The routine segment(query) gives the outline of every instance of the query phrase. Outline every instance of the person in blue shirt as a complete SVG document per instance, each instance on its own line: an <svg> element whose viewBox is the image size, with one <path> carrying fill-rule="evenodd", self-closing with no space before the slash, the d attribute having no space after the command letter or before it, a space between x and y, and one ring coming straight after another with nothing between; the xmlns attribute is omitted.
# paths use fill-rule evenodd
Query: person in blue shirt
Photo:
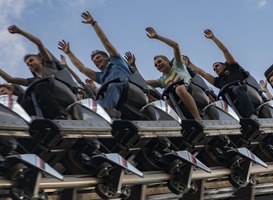
<svg viewBox="0 0 273 200"><path fill-rule="evenodd" d="M84 66L84 65L74 54L70 49L69 43L63 40L58 43L59 47L58 48L67 54L73 65L77 67L79 71L86 75L90 79L102 85L108 82L117 79L121 81L109 84L108 88L103 99L97 101L103 108L107 109L111 109L115 110L121 96L124 87L126 83L126 78L132 74L127 63L114 46L109 40L97 22L88 11L81 13L82 18L85 20L81 21L85 24L90 24L93 28L105 48L107 52L100 50L96 50L91 53L91 59L95 65L100 71L98 72Z"/></svg>

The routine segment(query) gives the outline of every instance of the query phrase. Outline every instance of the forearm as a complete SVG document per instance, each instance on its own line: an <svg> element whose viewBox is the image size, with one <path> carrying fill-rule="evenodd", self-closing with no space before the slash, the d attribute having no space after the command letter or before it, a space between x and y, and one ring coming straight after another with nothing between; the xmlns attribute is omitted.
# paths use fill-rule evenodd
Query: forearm
<svg viewBox="0 0 273 200"><path fill-rule="evenodd" d="M159 87L159 83L155 80L145 80L145 83L151 86L152 87L157 88L155 87Z"/></svg>
<svg viewBox="0 0 273 200"><path fill-rule="evenodd" d="M223 43L214 36L211 38L218 47L223 53L227 63L230 64L236 63L236 60L235 59Z"/></svg>
<svg viewBox="0 0 273 200"><path fill-rule="evenodd" d="M182 54L178 43L168 38L158 35L157 35L156 39L157 39L163 42L169 46L173 48L174 54L175 59L179 62L182 61Z"/></svg>
<svg viewBox="0 0 273 200"><path fill-rule="evenodd" d="M194 64L190 62L187 66L192 69L200 75L205 79L211 84L214 85L215 81L215 78L210 74L206 72L202 69L198 67Z"/></svg>
<svg viewBox="0 0 273 200"><path fill-rule="evenodd" d="M83 72L83 71L85 67L83 63L70 51L66 53L73 65L81 72Z"/></svg>
<svg viewBox="0 0 273 200"><path fill-rule="evenodd" d="M172 47L172 48L176 48L178 45L179 44L174 41L168 38L164 37L160 35L156 35L158 36L154 38L157 39Z"/></svg>
<svg viewBox="0 0 273 200"><path fill-rule="evenodd" d="M52 61L51 55L49 53L45 47L40 39L33 35L29 33L22 30L20 30L19 34L20 34L28 39L32 42L37 45L39 51L43 57L45 61Z"/></svg>
<svg viewBox="0 0 273 200"><path fill-rule="evenodd" d="M265 93L268 99L271 100L272 100L273 96L272 95L268 89L267 87L265 88L264 89Z"/></svg>
<svg viewBox="0 0 273 200"><path fill-rule="evenodd" d="M91 79L95 81L96 81L96 75L94 71L84 66L84 64L70 51L66 53L74 66L82 73L84 74Z"/></svg>
<svg viewBox="0 0 273 200"><path fill-rule="evenodd" d="M214 36L212 38L211 36L211 40L218 46L218 48L223 52L229 51L228 50L224 44L217 38Z"/></svg>
<svg viewBox="0 0 273 200"><path fill-rule="evenodd" d="M11 83L17 84L20 85L27 86L29 84L27 80L28 79L13 77L11 76L2 70L0 70L0 75L6 82Z"/></svg>
<svg viewBox="0 0 273 200"><path fill-rule="evenodd" d="M128 66L130 66L130 68L133 72L137 72L138 71L137 67L135 63L132 63Z"/></svg>
<svg viewBox="0 0 273 200"><path fill-rule="evenodd" d="M205 71L198 67L194 64L191 62L190 61L187 65L187 67L188 67L194 70L194 71L202 76L202 74L206 73L205 72Z"/></svg>
<svg viewBox="0 0 273 200"><path fill-rule="evenodd" d="M114 56L118 56L119 54L118 52L112 44L107 37L104 32L98 24L97 22L94 24L91 23L91 25L94 29L97 35L105 48L110 55Z"/></svg>

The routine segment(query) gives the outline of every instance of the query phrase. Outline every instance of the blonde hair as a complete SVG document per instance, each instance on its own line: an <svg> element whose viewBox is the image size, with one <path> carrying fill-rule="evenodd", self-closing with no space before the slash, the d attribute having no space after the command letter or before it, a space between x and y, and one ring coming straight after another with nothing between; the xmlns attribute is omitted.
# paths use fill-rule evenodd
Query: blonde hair
<svg viewBox="0 0 273 200"><path fill-rule="evenodd" d="M154 60L158 59L156 58L161 58L169 62L170 62L168 58L166 56L162 55L156 55L155 57L154 55Z"/></svg>

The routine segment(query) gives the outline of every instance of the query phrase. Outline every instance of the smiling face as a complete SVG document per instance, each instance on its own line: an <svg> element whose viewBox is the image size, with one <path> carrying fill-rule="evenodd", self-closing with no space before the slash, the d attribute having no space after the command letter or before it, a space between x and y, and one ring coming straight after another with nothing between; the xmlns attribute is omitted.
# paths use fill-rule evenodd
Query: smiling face
<svg viewBox="0 0 273 200"><path fill-rule="evenodd" d="M162 56L155 56L154 60L154 64L158 71L162 72L163 73L168 73L170 71L171 67L169 63L169 61L166 57Z"/></svg>
<svg viewBox="0 0 273 200"><path fill-rule="evenodd" d="M107 65L109 60L109 57L103 54L99 53L95 55L94 55L92 60L96 66L99 70L103 71Z"/></svg>
<svg viewBox="0 0 273 200"><path fill-rule="evenodd" d="M224 63L220 62L217 62L213 64L213 69L218 76L224 71L225 67L226 67Z"/></svg>

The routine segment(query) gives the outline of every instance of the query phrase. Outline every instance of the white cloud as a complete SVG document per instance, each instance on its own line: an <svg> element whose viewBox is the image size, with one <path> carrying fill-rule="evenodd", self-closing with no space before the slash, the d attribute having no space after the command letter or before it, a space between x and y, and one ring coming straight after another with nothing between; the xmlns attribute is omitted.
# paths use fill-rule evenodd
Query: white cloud
<svg viewBox="0 0 273 200"><path fill-rule="evenodd" d="M27 52L20 37L10 37L10 33L7 31L7 27L10 25L11 21L15 18L19 18L21 17L26 6L27 1L7 0L5 1L0 1L0 65L1 69L2 69L11 74L14 74L14 72L18 71L18 67L16 71L16 68L22 59L23 55Z"/></svg>
<svg viewBox="0 0 273 200"><path fill-rule="evenodd" d="M22 60L24 55L28 52L26 44L28 44L24 37L18 36L16 34L12 36L7 30L8 26L17 22L24 20L24 16L28 12L35 12L35 10L30 10L31 6L35 4L40 4L45 7L53 7L57 6L61 8L67 8L71 11L75 11L84 9L92 7L92 6L104 4L107 0L45 0L47 1L41 0L0 0L0 68L4 70L8 73L14 76L26 76L27 71Z"/></svg>
<svg viewBox="0 0 273 200"><path fill-rule="evenodd" d="M266 6L267 4L267 0L258 0L258 4L260 8L262 8Z"/></svg>

